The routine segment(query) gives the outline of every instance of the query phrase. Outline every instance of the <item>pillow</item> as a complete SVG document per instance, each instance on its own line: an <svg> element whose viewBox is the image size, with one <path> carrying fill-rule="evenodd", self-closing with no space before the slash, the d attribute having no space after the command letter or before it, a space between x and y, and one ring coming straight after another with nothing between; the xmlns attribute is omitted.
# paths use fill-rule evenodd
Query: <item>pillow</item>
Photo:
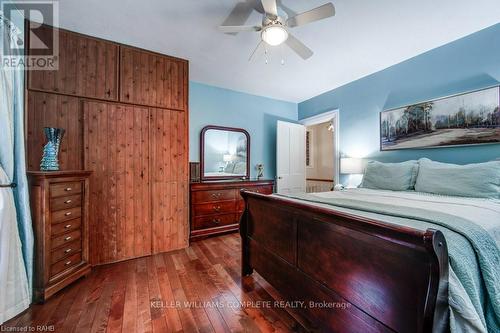
<svg viewBox="0 0 500 333"><path fill-rule="evenodd" d="M420 167L415 187L415 191L447 195L468 197L489 198L500 198L500 161L463 165L448 164L433 161L424 158L419 160Z"/></svg>
<svg viewBox="0 0 500 333"><path fill-rule="evenodd" d="M227 173L232 174L233 172L235 167L235 163L233 162L227 162L227 164L224 168L224 173Z"/></svg>
<svg viewBox="0 0 500 333"><path fill-rule="evenodd" d="M237 162L235 165L233 173L239 175L245 175L246 173L246 162Z"/></svg>
<svg viewBox="0 0 500 333"><path fill-rule="evenodd" d="M413 160L400 163L383 163L376 161L369 161L366 166L365 171L361 185L362 188L377 189L399 191L413 190L418 170L418 162Z"/></svg>

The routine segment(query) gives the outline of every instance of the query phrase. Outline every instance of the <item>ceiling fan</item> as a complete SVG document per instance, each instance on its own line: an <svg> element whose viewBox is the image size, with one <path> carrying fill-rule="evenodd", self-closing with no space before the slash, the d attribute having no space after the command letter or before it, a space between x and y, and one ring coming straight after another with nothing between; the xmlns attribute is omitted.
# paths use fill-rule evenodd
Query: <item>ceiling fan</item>
<svg viewBox="0 0 500 333"><path fill-rule="evenodd" d="M327 18L335 15L335 9L332 3L328 3L308 11L298 14L284 5L281 0L247 0L237 4L223 23L219 28L220 31L229 34L236 34L240 32L260 32L261 41L251 55L249 61L251 60L263 43L272 46L276 46L284 43L305 60L309 58L313 55L313 51L292 35L289 31L289 29ZM244 25L254 9L263 14L262 25L258 26ZM285 11L286 17L278 15L278 7Z"/></svg>

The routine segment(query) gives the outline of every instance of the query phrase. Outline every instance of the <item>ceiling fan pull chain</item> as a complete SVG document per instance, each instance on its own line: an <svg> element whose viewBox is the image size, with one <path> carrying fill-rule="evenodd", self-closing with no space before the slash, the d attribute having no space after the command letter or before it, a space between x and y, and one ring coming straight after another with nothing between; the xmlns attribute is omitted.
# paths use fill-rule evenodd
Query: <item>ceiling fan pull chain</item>
<svg viewBox="0 0 500 333"><path fill-rule="evenodd" d="M285 63L284 57L283 54L283 47L281 46L279 47L281 59L281 65L284 65Z"/></svg>

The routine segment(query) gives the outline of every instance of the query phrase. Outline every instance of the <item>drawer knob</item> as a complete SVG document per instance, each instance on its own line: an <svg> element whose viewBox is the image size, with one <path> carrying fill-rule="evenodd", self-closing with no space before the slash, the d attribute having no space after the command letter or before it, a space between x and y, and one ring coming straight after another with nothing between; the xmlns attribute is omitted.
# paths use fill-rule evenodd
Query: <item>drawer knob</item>
<svg viewBox="0 0 500 333"><path fill-rule="evenodd" d="M72 236L69 236L65 238L65 241L68 241L72 239Z"/></svg>
<svg viewBox="0 0 500 333"><path fill-rule="evenodd" d="M68 200L67 200L63 203L68 204L72 203L72 200L70 199Z"/></svg>
<svg viewBox="0 0 500 333"><path fill-rule="evenodd" d="M213 209L218 212L218 210L219 212L221 207L219 206L213 206Z"/></svg>
<svg viewBox="0 0 500 333"><path fill-rule="evenodd" d="M72 212L67 212L66 211L65 216L69 216L72 215Z"/></svg>
<svg viewBox="0 0 500 333"><path fill-rule="evenodd" d="M73 225L69 224L66 224L68 225L65 225L66 230L67 229L71 227Z"/></svg>
<svg viewBox="0 0 500 333"><path fill-rule="evenodd" d="M69 248L65 250L64 253L69 253L73 250L70 248Z"/></svg>
<svg viewBox="0 0 500 333"><path fill-rule="evenodd" d="M68 191L72 191L72 188L71 187L67 187L66 189L65 187L65 191L70 192Z"/></svg>
<svg viewBox="0 0 500 333"><path fill-rule="evenodd" d="M218 219L213 219L212 221L214 222L212 223L219 224L220 223L220 219L216 218Z"/></svg>
<svg viewBox="0 0 500 333"><path fill-rule="evenodd" d="M70 260L66 262L65 265L67 266L71 264L71 260Z"/></svg>
<svg viewBox="0 0 500 333"><path fill-rule="evenodd" d="M213 192L212 197L217 198L221 197L222 193L218 192L219 193L214 193Z"/></svg>

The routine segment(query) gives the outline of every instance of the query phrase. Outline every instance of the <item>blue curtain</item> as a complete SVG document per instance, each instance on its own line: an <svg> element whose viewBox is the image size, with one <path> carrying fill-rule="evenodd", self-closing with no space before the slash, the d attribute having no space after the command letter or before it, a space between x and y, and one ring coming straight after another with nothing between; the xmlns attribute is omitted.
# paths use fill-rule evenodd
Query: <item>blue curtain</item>
<svg viewBox="0 0 500 333"><path fill-rule="evenodd" d="M33 245L34 241L29 203L28 183L26 175L24 131L24 109L23 102L24 68L2 68L0 75L0 158L0 163L8 178L18 185L13 191L14 200L16 209L19 234L22 246L23 258L29 286L30 298L32 293L33 259ZM6 19L0 11L0 31L2 35L1 46L2 49L5 41L23 41L22 21L16 25Z"/></svg>

